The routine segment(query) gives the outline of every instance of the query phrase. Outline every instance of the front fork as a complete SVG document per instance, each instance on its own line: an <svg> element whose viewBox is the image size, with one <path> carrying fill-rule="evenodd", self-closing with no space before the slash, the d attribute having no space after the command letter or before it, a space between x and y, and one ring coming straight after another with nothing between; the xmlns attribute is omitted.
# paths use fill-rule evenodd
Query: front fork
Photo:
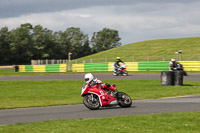
<svg viewBox="0 0 200 133"><path fill-rule="evenodd" d="M93 94L91 94L91 101L94 102Z"/></svg>

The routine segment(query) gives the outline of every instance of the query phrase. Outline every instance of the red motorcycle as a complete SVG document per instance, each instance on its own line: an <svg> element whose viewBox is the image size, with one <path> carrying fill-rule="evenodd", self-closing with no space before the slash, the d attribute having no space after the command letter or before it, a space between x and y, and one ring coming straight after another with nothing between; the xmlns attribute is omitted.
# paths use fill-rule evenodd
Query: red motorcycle
<svg viewBox="0 0 200 133"><path fill-rule="evenodd" d="M100 108L101 107L109 107L118 105L123 108L128 107L130 107L132 104L132 100L126 93L122 92L118 92L118 95L120 95L120 98L116 98L115 94L112 91L105 89L102 88L101 85L95 85L91 87L88 86L88 84L83 84L82 88L82 92L81 95L83 98L83 102L86 107L92 110L96 110ZM115 87L115 84L111 85L114 87Z"/></svg>

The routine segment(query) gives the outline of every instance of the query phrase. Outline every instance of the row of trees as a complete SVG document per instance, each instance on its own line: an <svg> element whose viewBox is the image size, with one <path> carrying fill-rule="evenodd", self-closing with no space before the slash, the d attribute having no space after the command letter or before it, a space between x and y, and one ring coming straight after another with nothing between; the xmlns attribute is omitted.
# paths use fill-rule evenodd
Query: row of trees
<svg viewBox="0 0 200 133"><path fill-rule="evenodd" d="M83 33L80 28L76 28L72 27L68 28L64 31L55 32L46 28L44 28L40 25L33 26L29 23L26 23L17 28L10 31L9 32L8 27L4 27L0 29L0 65L26 64L29 64L31 59L67 59L69 52L73 53L70 59L75 59L95 53L116 47L121 45L120 40L121 40L119 36L118 31L112 29L106 28L98 32L94 32L90 40L88 35Z"/></svg>

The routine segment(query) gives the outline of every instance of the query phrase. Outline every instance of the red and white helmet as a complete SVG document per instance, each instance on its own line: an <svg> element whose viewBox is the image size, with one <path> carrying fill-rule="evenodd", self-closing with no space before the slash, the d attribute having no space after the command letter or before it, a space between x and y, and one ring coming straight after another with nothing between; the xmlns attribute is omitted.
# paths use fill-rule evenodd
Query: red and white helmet
<svg viewBox="0 0 200 133"><path fill-rule="evenodd" d="M86 83L88 83L94 79L94 76L90 73L86 74L85 74L84 78Z"/></svg>

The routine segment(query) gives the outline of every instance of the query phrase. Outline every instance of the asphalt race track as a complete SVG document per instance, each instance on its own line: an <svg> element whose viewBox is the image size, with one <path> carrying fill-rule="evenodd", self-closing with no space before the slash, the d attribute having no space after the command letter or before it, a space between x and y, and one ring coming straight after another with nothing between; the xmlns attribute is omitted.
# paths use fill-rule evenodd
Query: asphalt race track
<svg viewBox="0 0 200 133"><path fill-rule="evenodd" d="M59 74L55 75L48 75L24 76L0 76L0 81L10 81L19 80L17 81L24 80L24 81L26 80L39 81L37 80L43 81L47 81L64 80L84 80L84 74ZM128 76L113 76L112 74L108 74L109 73L105 74L95 74L93 75L101 80L160 80L160 78L161 74L131 74ZM200 74L196 74L197 73L193 74L189 74L189 76L184 76L184 80L200 81Z"/></svg>
<svg viewBox="0 0 200 133"><path fill-rule="evenodd" d="M64 120L69 119L92 118L106 117L117 116L125 116L130 115L149 114L159 113L176 112L191 112L200 111L200 95L193 96L181 97L172 98L158 99L138 100L134 100L132 106L129 108L121 108L117 106L109 108L102 108L99 110L92 111L86 108L83 104L77 105L54 106L46 107L25 108L11 109L6 109L0 110L0 125L20 123L36 122L50 120ZM33 76L0 76L0 81L21 80L40 80L44 81L49 80L83 80L84 74L67 74L65 75L55 75ZM93 74L100 79L105 80L138 80L147 79L147 80L151 79L160 80L160 74L134 74L125 77L121 76L114 76L110 74ZM200 81L200 74L191 74L183 78L186 80Z"/></svg>
<svg viewBox="0 0 200 133"><path fill-rule="evenodd" d="M185 97L173 98L162 99L146 100L135 100L130 108L121 108L117 106L116 107L108 108L103 108L99 110L90 110L86 108L83 104L79 105L54 106L46 107L29 108L15 109L10 109L0 110L0 125L8 124L21 123L36 122L50 120L63 120L70 119L91 118L107 117L116 116L125 116L130 115L149 114L159 113L174 112L191 112L200 111L200 95L196 95L196 96Z"/></svg>

